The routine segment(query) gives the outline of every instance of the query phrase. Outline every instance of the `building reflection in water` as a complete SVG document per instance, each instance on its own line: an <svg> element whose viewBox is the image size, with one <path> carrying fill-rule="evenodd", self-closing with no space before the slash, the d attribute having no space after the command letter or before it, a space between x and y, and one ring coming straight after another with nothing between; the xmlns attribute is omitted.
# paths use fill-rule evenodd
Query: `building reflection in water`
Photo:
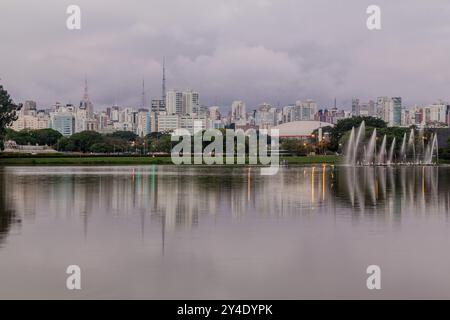
<svg viewBox="0 0 450 320"><path fill-rule="evenodd" d="M20 218L16 217L14 206L12 202L13 200L9 197L7 192L8 186L6 182L5 175L0 168L0 249L3 244L11 230L15 226L20 226L21 221Z"/></svg>
<svg viewBox="0 0 450 320"><path fill-rule="evenodd" d="M146 220L160 222L164 243L164 233L195 227L202 218L213 217L213 221L221 216L238 221L250 215L255 215L268 218L319 213L335 214L338 208L341 214L353 216L363 213L374 213L384 219L410 213L425 214L448 212L449 204L448 182L450 177L450 168L444 167L343 167L324 165L316 165L311 167L281 168L276 176L261 176L249 168L187 167L163 166L114 167L5 168L1 176L0 199L0 242L14 221L19 221L15 216L15 211L21 218L31 219L40 214L61 217L82 216L84 223L84 233L89 234L89 220L92 215L140 216L141 236L145 233Z"/></svg>
<svg viewBox="0 0 450 320"><path fill-rule="evenodd" d="M411 213L420 214L447 213L449 206L449 193L448 186L450 175L450 168L433 166L405 166L401 167L342 167L336 170L336 186L333 190L336 200L349 208L354 212L360 213L369 212L399 216Z"/></svg>

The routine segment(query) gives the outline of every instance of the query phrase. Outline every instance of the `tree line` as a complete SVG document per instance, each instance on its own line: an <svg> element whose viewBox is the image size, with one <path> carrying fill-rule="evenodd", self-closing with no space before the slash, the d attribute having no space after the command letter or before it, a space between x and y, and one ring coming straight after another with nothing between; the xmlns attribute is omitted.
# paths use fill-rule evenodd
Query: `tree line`
<svg viewBox="0 0 450 320"><path fill-rule="evenodd" d="M25 129L20 131L16 131L9 129L5 129L5 140L11 140L20 145L46 145L51 147L58 151L65 152L104 153L148 153L153 152L166 153L170 153L171 147L170 134L166 133L152 133L143 138L132 132L126 131L119 131L109 134L103 134L93 131L85 131L74 134L66 138L62 134L55 130L47 128L35 130Z"/></svg>

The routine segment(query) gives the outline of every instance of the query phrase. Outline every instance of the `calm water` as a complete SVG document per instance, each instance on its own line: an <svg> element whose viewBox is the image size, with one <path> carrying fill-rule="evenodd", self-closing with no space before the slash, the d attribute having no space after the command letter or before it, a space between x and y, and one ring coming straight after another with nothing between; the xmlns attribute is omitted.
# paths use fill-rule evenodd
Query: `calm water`
<svg viewBox="0 0 450 320"><path fill-rule="evenodd" d="M450 167L352 168L327 166L284 168L275 176L259 176L259 169L161 166L134 167L0 167L0 298L92 298L207 299L394 298L450 298L450 227L448 218L450 201ZM66 267L73 263L82 268L82 291L66 290ZM382 289L371 291L366 288L366 267L372 264L380 265L382 272Z"/></svg>

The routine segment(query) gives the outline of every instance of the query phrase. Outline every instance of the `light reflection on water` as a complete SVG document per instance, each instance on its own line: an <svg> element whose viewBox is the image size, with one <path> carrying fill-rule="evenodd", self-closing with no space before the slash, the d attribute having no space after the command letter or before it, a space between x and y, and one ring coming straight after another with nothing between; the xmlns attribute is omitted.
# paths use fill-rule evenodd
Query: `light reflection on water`
<svg viewBox="0 0 450 320"><path fill-rule="evenodd" d="M317 165L310 167L282 168L276 176L260 176L257 168L151 166L91 167L5 167L0 173L0 298L20 297L31 298L275 298L450 298L450 282L444 283L438 280L446 277L450 264L447 248L450 243L448 224L450 167L337 167ZM65 291L65 266L78 263L83 271L83 290L76 292ZM377 293L365 289L365 268L370 264L380 264L383 274L383 289Z"/></svg>

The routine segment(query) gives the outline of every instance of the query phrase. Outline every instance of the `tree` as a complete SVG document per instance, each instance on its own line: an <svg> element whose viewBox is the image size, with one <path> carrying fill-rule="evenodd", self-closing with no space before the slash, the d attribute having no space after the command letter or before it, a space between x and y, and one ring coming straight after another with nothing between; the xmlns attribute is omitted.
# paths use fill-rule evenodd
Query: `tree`
<svg viewBox="0 0 450 320"><path fill-rule="evenodd" d="M7 91L0 84L0 150L4 150L4 142L6 127L16 120L17 120L17 116L16 111L20 108L14 104Z"/></svg>
<svg viewBox="0 0 450 320"><path fill-rule="evenodd" d="M309 145L306 141L302 140L294 139L283 139L281 142L281 149L288 152L289 154L294 155L306 156L311 149Z"/></svg>
<svg viewBox="0 0 450 320"><path fill-rule="evenodd" d="M26 129L19 131L15 131L11 129L7 129L5 134L6 140L11 140L15 141L18 145L36 145L36 144L40 145L55 146L59 139L62 138L62 134L55 130L48 128L46 129L40 129L34 130Z"/></svg>
<svg viewBox="0 0 450 320"><path fill-rule="evenodd" d="M95 153L109 153L113 152L114 148L115 147L107 143L96 143L91 146L90 145L89 151Z"/></svg>
<svg viewBox="0 0 450 320"><path fill-rule="evenodd" d="M117 138L122 140L131 141L136 141L136 140L138 137L138 135L133 132L129 131L117 131L108 135L108 137Z"/></svg>
<svg viewBox="0 0 450 320"><path fill-rule="evenodd" d="M151 135L147 135L148 147L148 148L150 152L161 152L170 153L172 148L171 135L169 134L149 134Z"/></svg>
<svg viewBox="0 0 450 320"><path fill-rule="evenodd" d="M69 138L67 137L61 137L63 138L59 139L56 145L56 150L59 151L69 151L69 145L71 142Z"/></svg>
<svg viewBox="0 0 450 320"><path fill-rule="evenodd" d="M68 151L89 152L92 145L99 143L104 143L106 138L99 133L92 131L82 131L74 134L68 138L63 138L58 141L58 149Z"/></svg>
<svg viewBox="0 0 450 320"><path fill-rule="evenodd" d="M50 128L45 128L47 129L43 129L33 130L32 133L35 137L38 144L41 145L54 146L61 137L62 139L62 134L59 132L55 130Z"/></svg>
<svg viewBox="0 0 450 320"><path fill-rule="evenodd" d="M16 131L12 129L8 128L5 131L5 140L10 140L14 141L19 145L25 145L32 144L32 145L36 144L36 142L33 137L30 136L28 130L26 129L20 131Z"/></svg>
<svg viewBox="0 0 450 320"><path fill-rule="evenodd" d="M330 142L329 149L333 151L338 151L341 138L349 131L354 127L356 128L360 126L363 121L364 121L367 128L386 128L388 124L381 119L376 118L372 117L364 117L358 116L360 117L353 117L340 120L333 128L326 128L330 134Z"/></svg>
<svg viewBox="0 0 450 320"><path fill-rule="evenodd" d="M446 146L439 149L439 158L448 161L450 160L450 137L447 141L447 145Z"/></svg>

